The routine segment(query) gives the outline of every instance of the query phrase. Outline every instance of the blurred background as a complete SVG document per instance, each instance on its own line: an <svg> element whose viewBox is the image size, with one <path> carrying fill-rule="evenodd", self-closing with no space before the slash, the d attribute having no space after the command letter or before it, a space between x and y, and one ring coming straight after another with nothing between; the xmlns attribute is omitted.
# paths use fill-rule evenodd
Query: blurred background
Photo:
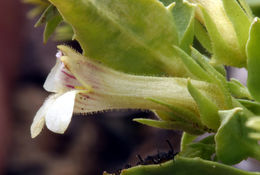
<svg viewBox="0 0 260 175"><path fill-rule="evenodd" d="M0 174L9 175L100 175L103 171L114 172L129 165L134 165L139 161L136 156L139 155L144 158L148 155L157 154L158 152L167 152L171 149L165 140L169 140L174 148L175 152L179 151L179 147L181 132L177 131L167 131L148 127L132 122L132 117L154 117L151 113L140 111L121 111L102 113L89 116L75 116L72 121L68 129L64 135L55 134L49 131L45 128L41 134L35 139L31 139L30 134L30 126L35 114L46 98L49 94L42 87L46 77L56 60L55 55L57 51L56 45L60 43L50 41L43 45L42 38L43 28L35 28L33 27L38 18L28 20L28 11L33 7L21 3L20 0L2 0L0 8L0 109ZM245 84L246 72L240 74L241 70L229 70L231 76L241 77ZM250 170L259 170L253 160L249 160L254 163L243 162L243 167ZM66 42L78 49L77 43Z"/></svg>

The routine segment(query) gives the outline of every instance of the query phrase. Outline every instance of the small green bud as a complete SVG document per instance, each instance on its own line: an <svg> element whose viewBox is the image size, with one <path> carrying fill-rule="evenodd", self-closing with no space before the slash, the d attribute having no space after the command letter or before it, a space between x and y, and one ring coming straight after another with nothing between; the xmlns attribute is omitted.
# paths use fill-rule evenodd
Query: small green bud
<svg viewBox="0 0 260 175"><path fill-rule="evenodd" d="M196 18L200 23L206 27L211 43L213 56L211 62L213 64L223 64L238 67L247 67L247 58L245 50L246 44L249 34L249 30L252 19L251 14L247 14L236 0L188 0L198 5L196 13ZM196 27L196 30L200 30L200 28ZM202 31L203 32L195 32L198 33L206 33ZM208 46L208 43L203 45ZM206 48L211 48L210 46Z"/></svg>

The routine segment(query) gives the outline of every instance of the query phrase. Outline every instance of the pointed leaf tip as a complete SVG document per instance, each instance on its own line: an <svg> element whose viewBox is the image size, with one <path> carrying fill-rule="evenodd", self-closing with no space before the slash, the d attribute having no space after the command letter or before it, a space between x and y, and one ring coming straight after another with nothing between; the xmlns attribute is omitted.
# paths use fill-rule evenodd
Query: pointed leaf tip
<svg viewBox="0 0 260 175"><path fill-rule="evenodd" d="M221 118L221 125L215 137L216 145L216 153L219 160L226 164L232 165L238 163L244 159L248 157L254 156L255 158L259 159L259 146L256 140L249 137L249 129L245 126L247 121L247 117L244 113L242 108L234 108L234 109L222 111L218 111Z"/></svg>
<svg viewBox="0 0 260 175"><path fill-rule="evenodd" d="M217 130L220 124L220 121L218 113L218 107L207 97L202 94L198 89L193 86L190 80L188 80L188 82L187 86L190 93L193 98L196 102L198 106L200 113L200 118L203 124L212 129Z"/></svg>
<svg viewBox="0 0 260 175"><path fill-rule="evenodd" d="M182 130L188 133L196 135L199 135L204 133L204 131L200 130L201 129L195 127L190 123L186 123L178 121L167 121L159 120L147 119L141 118L137 118L132 120L142 124L153 127L162 129L175 130Z"/></svg>

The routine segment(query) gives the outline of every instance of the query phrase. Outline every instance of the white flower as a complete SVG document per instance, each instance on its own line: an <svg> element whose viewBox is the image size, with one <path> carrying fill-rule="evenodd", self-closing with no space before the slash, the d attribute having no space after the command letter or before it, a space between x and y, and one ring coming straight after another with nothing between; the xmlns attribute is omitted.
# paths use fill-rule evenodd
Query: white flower
<svg viewBox="0 0 260 175"><path fill-rule="evenodd" d="M79 92L75 91L69 91L63 94L56 94L51 96L45 101L43 105L38 111L34 119L33 123L31 127L31 132L32 138L36 137L41 131L43 127L45 122L46 122L46 126L52 131L58 133L64 133L70 122L72 117L74 104L76 95Z"/></svg>
<svg viewBox="0 0 260 175"><path fill-rule="evenodd" d="M183 108L188 114L192 113L199 118L199 113L195 102L190 95L187 89L187 79L181 78L177 78L155 77L130 75L113 70L90 60L74 51L68 47L64 46L57 47L63 52L58 54L56 64L47 77L44 87L47 91L54 93L44 103L37 113L31 126L31 136L34 138L40 133L45 123L48 129L56 133L64 133L70 122L73 114L84 114L113 109L142 109L168 111L172 110L169 106L174 106L178 108ZM212 94L208 89L213 89L217 93L215 86L204 82L192 80L193 85L200 89L203 93ZM150 99L155 99L169 105L163 105ZM179 112L174 111L177 116Z"/></svg>
<svg viewBox="0 0 260 175"><path fill-rule="evenodd" d="M57 53L57 60L56 64L48 76L45 82L44 87L47 91L56 93L51 95L46 100L42 106L38 111L33 121L31 128L31 134L32 138L36 137L41 131L44 126L44 123L46 123L47 128L54 132L59 133L64 133L68 126L71 120L74 110L74 105L76 97L80 92L84 93L89 91L87 90L77 90L76 88L81 86L77 79L67 70L63 64L60 59L61 55L59 56Z"/></svg>

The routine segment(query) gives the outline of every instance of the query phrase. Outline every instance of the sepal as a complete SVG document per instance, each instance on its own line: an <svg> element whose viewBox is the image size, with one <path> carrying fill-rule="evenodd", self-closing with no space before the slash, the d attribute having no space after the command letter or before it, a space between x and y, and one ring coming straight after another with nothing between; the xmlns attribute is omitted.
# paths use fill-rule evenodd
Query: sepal
<svg viewBox="0 0 260 175"><path fill-rule="evenodd" d="M244 113L242 108L235 108L231 110L220 111L219 113L221 120L221 125L218 131L215 136L216 146L216 152L217 158L221 161L226 164L230 164L230 165L238 163L244 159L249 157L253 157L259 160L260 158L260 147L257 142L257 141L249 137L249 133L253 130L245 126L249 116Z"/></svg>
<svg viewBox="0 0 260 175"><path fill-rule="evenodd" d="M259 70L260 64L260 54L259 50L260 42L260 20L259 18L255 18L254 21L251 26L250 30L250 34L246 49L247 53L248 61L247 59L248 69L248 77L247 82L248 88L253 98L259 102L260 102L260 90L259 92L260 86L260 77L259 79L260 72L260 68Z"/></svg>
<svg viewBox="0 0 260 175"><path fill-rule="evenodd" d="M203 95L198 89L194 87L190 81L188 81L188 85L187 86L190 93L193 98L196 102L198 106L200 114L200 118L201 122L209 128L211 128L216 131L218 128L220 124L220 118L219 120L218 110L219 110L216 104L210 99Z"/></svg>
<svg viewBox="0 0 260 175"><path fill-rule="evenodd" d="M151 126L157 128L163 129L174 130L182 130L191 134L198 135L203 134L205 131L196 126L191 124L192 123L187 123L176 121L171 121L155 120L149 119L137 118L133 120L144 125Z"/></svg>
<svg viewBox="0 0 260 175"><path fill-rule="evenodd" d="M199 21L196 24L196 35L201 42L204 47L208 49L213 55L211 62L213 64L221 64L238 67L247 67L246 58L247 60L245 49L246 44L248 36L250 25L252 18L251 14L248 14L248 10L244 11L243 7L246 7L246 3L244 2L240 4L235 0L188 0L194 3L199 7L196 12L196 19ZM206 27L208 35L211 41L211 48L209 45L208 39L206 33L203 29L201 25L203 25ZM204 37L201 37L203 33Z"/></svg>
<svg viewBox="0 0 260 175"><path fill-rule="evenodd" d="M174 18L175 25L178 33L179 43L179 47L183 49L185 52L189 53L190 51L190 44L191 46L193 41L194 35L194 28L195 6L196 8L195 4L190 3L187 1L180 0L176 0L176 1L167 7L168 9L172 14Z"/></svg>

